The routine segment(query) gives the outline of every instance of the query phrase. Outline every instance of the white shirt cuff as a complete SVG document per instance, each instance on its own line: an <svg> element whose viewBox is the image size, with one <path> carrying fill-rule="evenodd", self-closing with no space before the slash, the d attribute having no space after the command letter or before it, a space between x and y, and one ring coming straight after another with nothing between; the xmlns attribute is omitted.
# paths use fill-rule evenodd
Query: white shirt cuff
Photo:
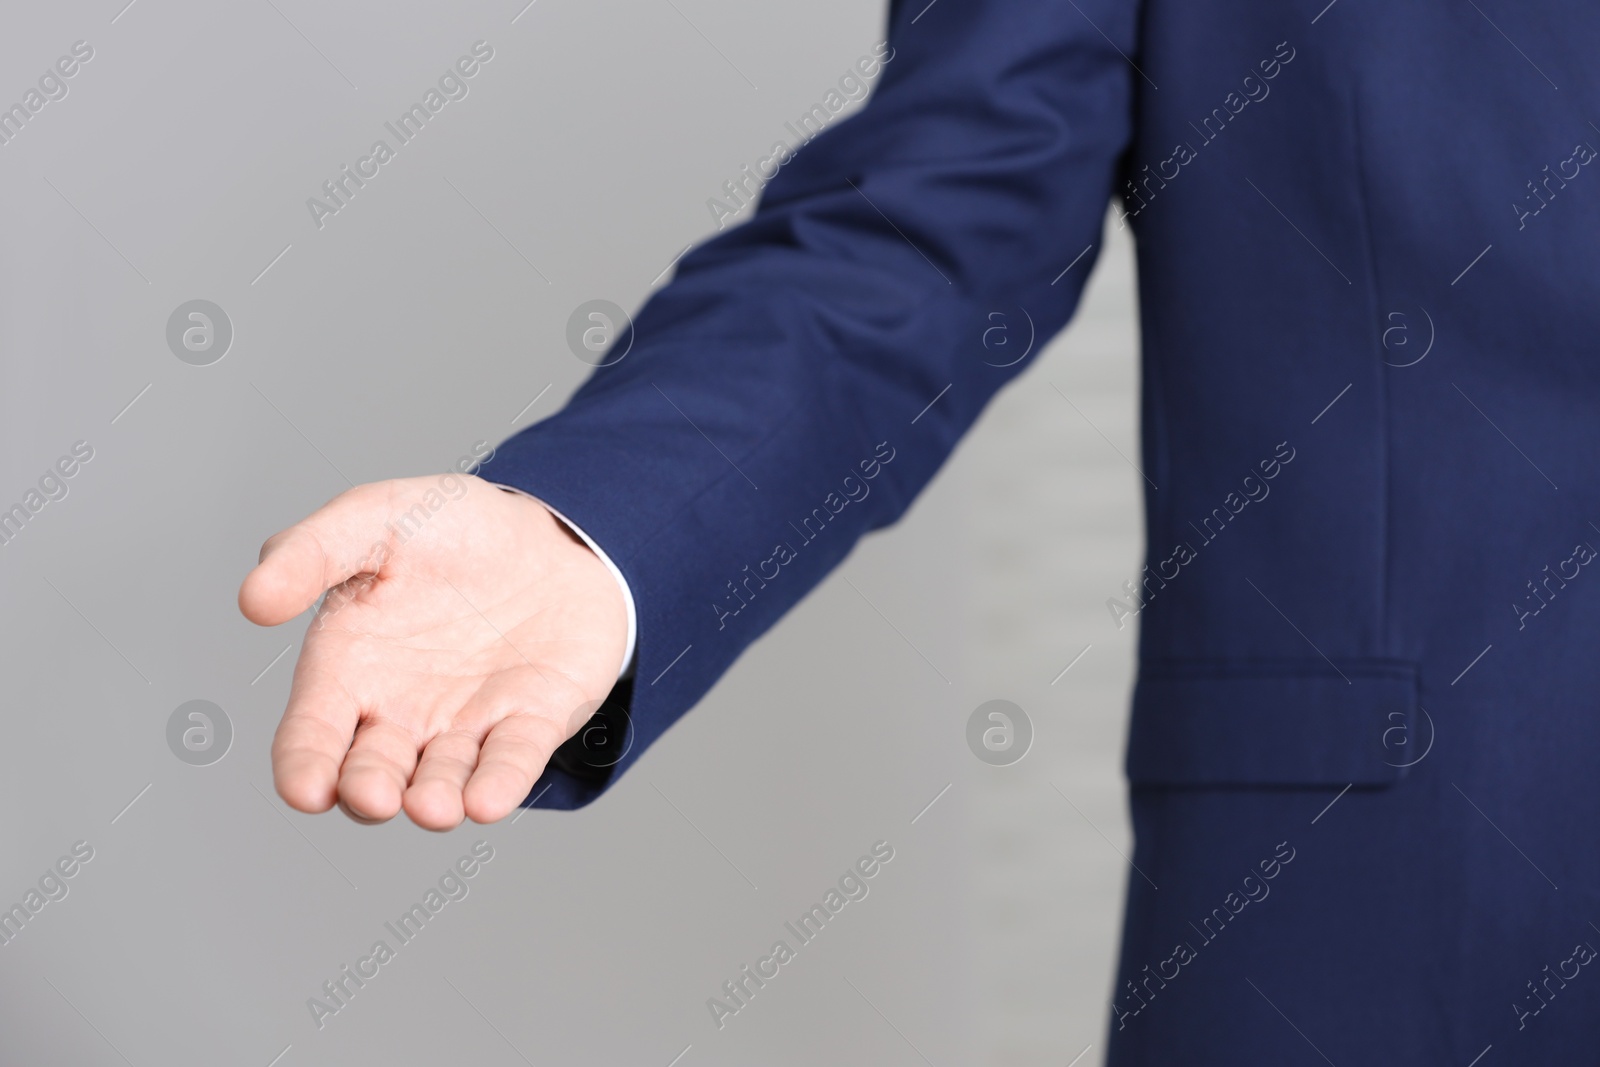
<svg viewBox="0 0 1600 1067"><path fill-rule="evenodd" d="M516 487L497 483L490 483L501 489L521 495L538 503L575 534L601 561L616 581L622 593L625 604L627 625L627 635L622 667L618 675L619 680L629 676L635 668L634 657L636 643L637 621L635 602L629 586L620 570L606 553L582 528L544 501Z"/></svg>

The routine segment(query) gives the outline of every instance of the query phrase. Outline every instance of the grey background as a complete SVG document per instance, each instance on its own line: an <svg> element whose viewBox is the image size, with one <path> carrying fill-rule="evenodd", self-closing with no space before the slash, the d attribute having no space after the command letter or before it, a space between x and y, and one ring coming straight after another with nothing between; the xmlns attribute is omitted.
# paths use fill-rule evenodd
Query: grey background
<svg viewBox="0 0 1600 1067"><path fill-rule="evenodd" d="M0 783L0 906L10 907L79 839L95 856L0 954L0 1062L8 1064L641 1063L1063 1064L1100 1062L1129 840L1119 766L1135 632L1115 630L1103 605L1141 558L1135 452L1133 251L1114 227L1079 319L994 406L902 524L867 541L600 802L579 814L529 812L495 826L430 836L402 819L376 829L290 812L272 793L268 751L306 619L266 632L238 617L233 597L262 540L354 482L431 472L554 411L589 371L563 343L569 312L596 297L636 308L684 247L715 230L705 202L881 39L882 5L826 0L752 8L726 0L356 5L113 1L9 10L0 43L0 103L11 103L79 39L96 55L0 154L5 233L0 243L0 507L10 507L80 438L96 455L0 554L5 757ZM879 838L897 855L835 921L719 1032L704 1005ZM305 1004L481 837L496 850L470 887L319 1031ZM320 232L304 204L480 38L496 57ZM965 748L967 715L996 697L1020 703L1037 732L1031 753L1013 767L986 767ZM233 320L233 348L214 366L187 366L166 348L167 316L191 299L214 300ZM231 750L211 766L185 765L166 747L167 720L180 703L213 700L232 720Z"/></svg>

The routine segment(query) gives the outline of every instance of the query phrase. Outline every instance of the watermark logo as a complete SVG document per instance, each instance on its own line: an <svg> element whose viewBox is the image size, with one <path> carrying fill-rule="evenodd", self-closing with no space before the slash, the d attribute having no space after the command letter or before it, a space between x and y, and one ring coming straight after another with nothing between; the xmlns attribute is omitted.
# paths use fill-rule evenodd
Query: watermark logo
<svg viewBox="0 0 1600 1067"><path fill-rule="evenodd" d="M1262 60L1244 76L1237 89L1230 91L1210 113L1187 123L1197 136L1198 145L1188 140L1178 143L1170 156L1156 162L1154 169L1147 163L1132 173L1118 195L1125 210L1118 210L1118 230L1148 207L1150 203L1200 157L1201 151L1215 141L1248 106L1265 102L1272 90L1270 83L1297 57L1297 51L1287 40L1277 44L1272 56Z"/></svg>
<svg viewBox="0 0 1600 1067"><path fill-rule="evenodd" d="M1124 629L1126 619L1139 615L1167 584L1177 578L1200 554L1199 550L1218 538L1227 525L1251 504L1263 502L1271 493L1270 482L1296 457L1296 450L1285 440L1277 445L1272 456L1262 460L1239 482L1239 489L1228 492L1220 504L1196 524L1192 521L1188 523L1200 545L1187 540L1177 544L1170 555L1144 567L1138 584L1131 580L1124 580L1123 589L1126 599L1108 597L1105 604L1118 631Z"/></svg>
<svg viewBox="0 0 1600 1067"><path fill-rule="evenodd" d="M569 317L566 329L568 347L578 359L594 367L611 366L621 361L630 352L633 341L632 321L624 309L610 300L596 299L581 304ZM620 352L612 350L612 343L620 333L626 333L627 341Z"/></svg>
<svg viewBox="0 0 1600 1067"><path fill-rule="evenodd" d="M992 766L1010 766L1020 761L1030 750L1034 735L1031 719L1019 705L1002 698L983 703L973 711L967 722L966 735L969 748L978 759Z"/></svg>
<svg viewBox="0 0 1600 1067"><path fill-rule="evenodd" d="M767 155L758 159L755 165L743 164L738 174L723 183L720 192L727 198L710 197L706 202L711 217L720 231L755 204L761 192L783 166L795 158L799 151L868 95L871 82L894 57L894 49L885 41L877 44L870 55L863 55L838 78L837 88L830 88L820 103L815 103L794 122L784 122L788 137L773 142Z"/></svg>
<svg viewBox="0 0 1600 1067"><path fill-rule="evenodd" d="M1153 968L1147 963L1138 973L1131 970L1131 961L1126 964L1128 977L1124 981L1125 993L1115 993L1111 1007L1118 1032L1126 1028L1128 1020L1142 1013L1168 984L1177 980L1189 963L1198 958L1202 950L1216 939L1249 905L1263 903L1273 889L1269 884L1296 858L1297 852L1287 840L1276 845L1272 857L1260 860L1255 868L1245 868L1247 872L1238 883L1239 888L1228 892L1221 904L1199 919L1198 925L1191 919L1188 923L1200 945L1186 939L1176 943L1170 955L1158 961Z"/></svg>
<svg viewBox="0 0 1600 1067"><path fill-rule="evenodd" d="M95 855L92 845L85 840L79 840L73 844L69 854L64 854L38 878L36 886L30 886L20 900L7 907L0 902L0 946L7 945L16 938L29 923L33 922L48 904L64 900L70 891L69 882Z"/></svg>
<svg viewBox="0 0 1600 1067"><path fill-rule="evenodd" d="M897 455L896 449L885 440L875 446L872 456L859 460L855 469L841 479L838 490L828 492L822 501L796 523L791 519L789 525L799 544L787 539L774 545L773 553L752 567L747 564L736 578L725 583L728 593L712 605L718 620L718 630L725 628L727 619L739 615L771 581L776 580L788 564L799 558L801 550L821 536L830 522L852 504L864 501L873 489L870 484Z"/></svg>
<svg viewBox="0 0 1600 1067"><path fill-rule="evenodd" d="M580 705L570 720L583 723L571 737L568 753L584 766L603 770L614 766L624 758L631 749L635 738L634 729L627 708L618 703L593 700Z"/></svg>
<svg viewBox="0 0 1600 1067"><path fill-rule="evenodd" d="M1518 1031L1525 1029L1528 1018L1538 1016L1566 988L1568 983L1580 976L1583 967L1596 959L1597 951L1591 943L1579 942L1569 957L1559 961L1553 970L1549 964L1544 965L1535 980L1529 980L1525 983L1531 995L1519 995L1523 1003L1513 1002L1512 1007L1519 1021Z"/></svg>
<svg viewBox="0 0 1600 1067"><path fill-rule="evenodd" d="M64 500L70 491L69 481L96 455L93 446L84 439L74 443L69 454L64 454L38 478L36 486L28 488L18 503L7 506L0 502L0 546L7 545L50 503Z"/></svg>
<svg viewBox="0 0 1600 1067"><path fill-rule="evenodd" d="M470 47L470 54L462 55L438 77L437 87L431 86L394 120L385 122L383 126L395 143L381 137L373 141L367 154L356 159L354 166L342 164L337 175L321 184L322 197L308 197L306 206L315 227L320 230L325 227L327 218L336 215L349 206L365 186L396 158L399 149L409 144L452 102L464 100L469 94L470 82L495 55L494 48L481 38Z"/></svg>
<svg viewBox="0 0 1600 1067"><path fill-rule="evenodd" d="M177 358L193 366L208 366L221 360L229 351L233 338L233 327L230 318L220 306L208 300L197 299L184 302L170 314L166 327L166 337L169 348Z"/></svg>
<svg viewBox="0 0 1600 1067"><path fill-rule="evenodd" d="M991 367L1004 368L1013 366L1025 359L1031 352L1036 340L1036 329L1029 313L1020 307L1011 313L1000 311L990 312L986 319L986 327L982 335L982 344L987 354L983 357L983 362ZM1023 324L1027 327L1024 333Z"/></svg>
<svg viewBox="0 0 1600 1067"><path fill-rule="evenodd" d="M198 699L186 702L173 711L167 722L166 736L169 749L182 761L192 766L207 766L221 760L230 748L233 734L231 721L224 709L212 702Z"/></svg>
<svg viewBox="0 0 1600 1067"><path fill-rule="evenodd" d="M1597 558L1596 549L1586 541L1576 544L1572 554L1558 563L1553 573L1549 564L1542 568L1538 585L1531 579L1526 584L1531 594L1522 598L1525 603L1512 605L1519 623L1518 631L1525 629L1527 619L1538 615L1575 579L1582 573L1582 568Z"/></svg>
<svg viewBox="0 0 1600 1067"><path fill-rule="evenodd" d="M724 982L719 995L707 998L706 1005L712 1021L718 1030L724 1029L727 1019L749 1007L755 996L782 972L782 968L797 958L799 949L811 943L851 903L864 900L870 891L870 882L896 855L890 842L880 839L852 865L848 867L814 904L796 919L782 924L787 935L774 941L768 953L756 959L754 965L744 964L733 978Z"/></svg>
<svg viewBox="0 0 1600 1067"><path fill-rule="evenodd" d="M1409 768L1422 762L1430 753L1435 739L1435 728L1430 714L1418 704L1426 725L1426 742L1420 746L1420 754L1413 738L1413 728L1406 723L1406 713L1399 711L1389 712L1387 718L1393 725L1386 728L1382 736L1382 743L1386 753L1400 761L1384 760L1386 765L1397 768Z"/></svg>
<svg viewBox="0 0 1600 1067"><path fill-rule="evenodd" d="M1518 221L1518 231L1525 229L1527 220L1540 214L1570 182L1580 175L1582 169L1598 157L1595 147L1587 142L1578 142L1569 157L1559 162L1554 174L1548 164L1544 165L1540 175L1526 183L1529 193L1520 203L1513 202L1512 207Z"/></svg>
<svg viewBox="0 0 1600 1067"><path fill-rule="evenodd" d="M70 91L69 81L96 55L93 48L86 40L78 40L71 46L70 53L59 57L52 66L47 68L37 80L37 88L29 86L19 100L7 106L0 102L0 145L8 145L49 103L65 99Z"/></svg>
<svg viewBox="0 0 1600 1067"><path fill-rule="evenodd" d="M1415 319L1406 312L1400 311L1389 312L1385 318L1385 327L1381 335L1381 343L1385 354L1382 358L1386 365L1399 368L1409 367L1418 364L1430 353L1436 339L1436 329L1431 316L1423 306L1417 305L1427 328L1425 340L1419 327L1417 334L1413 336L1412 329Z"/></svg>
<svg viewBox="0 0 1600 1067"><path fill-rule="evenodd" d="M374 941L367 954L356 958L354 964L342 964L334 976L323 982L319 996L307 997L305 1004L317 1029L322 1030L329 1018L341 1013L366 986L437 918L447 905L464 900L470 892L470 882L496 855L491 844L480 838L471 846L471 850L446 867L434 885L429 885L419 899L394 919L383 923L385 934Z"/></svg>

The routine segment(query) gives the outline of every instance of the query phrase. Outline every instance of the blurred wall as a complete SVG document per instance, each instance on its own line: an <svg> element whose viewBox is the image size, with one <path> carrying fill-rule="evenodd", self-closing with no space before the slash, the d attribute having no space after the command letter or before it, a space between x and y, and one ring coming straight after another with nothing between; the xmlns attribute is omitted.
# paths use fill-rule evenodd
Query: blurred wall
<svg viewBox="0 0 1600 1067"><path fill-rule="evenodd" d="M601 802L577 814L534 812L445 835L290 813L272 792L268 752L305 621L263 632L238 617L233 596L262 539L355 482L437 471L557 409L589 370L566 346L568 316L594 298L636 308L685 248L718 228L707 202L881 39L882 7L831 0L754 8L722 0L421 4L113 0L13 11L0 41L0 105L45 82L38 111L0 149L6 233L0 244L0 501L21 500L74 446L93 453L0 551L5 723L0 908L39 892L37 912L0 949L0 1062L11 1064L677 1063L1066 1063L1099 1062L1128 840L1119 768L1134 631L1117 632L1102 605L1137 568L1133 307L1131 246L1112 232L1078 322L993 407L904 523L869 540ZM879 839L895 854L858 900L720 1030L706 1004ZM307 1005L480 840L493 856L436 917L320 1026ZM461 91L335 214L317 218L306 206L478 41L492 50ZM968 717L989 699L1013 700L1033 723L1033 747L1012 767L987 766L967 746ZM214 763L180 759L169 727L179 707L199 699L219 709ZM215 305L213 347L181 357L168 320L196 299Z"/></svg>

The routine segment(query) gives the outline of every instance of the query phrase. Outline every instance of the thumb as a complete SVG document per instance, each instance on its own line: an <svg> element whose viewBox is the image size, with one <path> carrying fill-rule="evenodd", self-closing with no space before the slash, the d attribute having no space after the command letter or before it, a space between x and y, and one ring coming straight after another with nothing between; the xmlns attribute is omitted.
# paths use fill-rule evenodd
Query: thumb
<svg viewBox="0 0 1600 1067"><path fill-rule="evenodd" d="M386 528L388 495L370 484L345 492L302 521L272 536L262 546L258 565L246 576L239 590L238 604L245 617L258 625L273 626L291 620L313 605L324 592L361 573L377 573L388 553L389 534Z"/></svg>

